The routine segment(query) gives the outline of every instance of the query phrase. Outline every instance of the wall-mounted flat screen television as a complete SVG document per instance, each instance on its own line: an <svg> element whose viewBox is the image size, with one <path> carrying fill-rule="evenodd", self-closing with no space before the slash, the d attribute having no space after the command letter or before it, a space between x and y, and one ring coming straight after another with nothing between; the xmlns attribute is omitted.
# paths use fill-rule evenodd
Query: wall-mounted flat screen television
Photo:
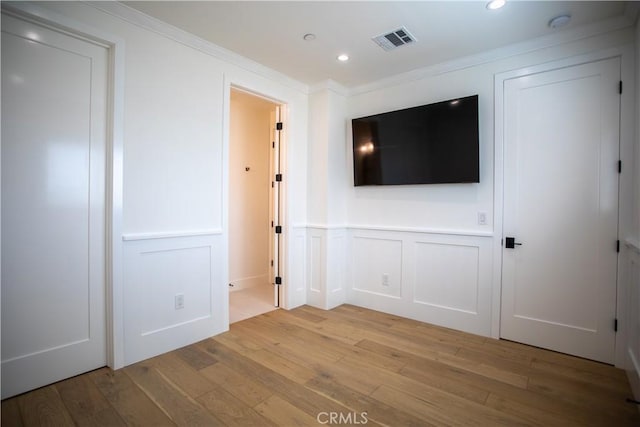
<svg viewBox="0 0 640 427"><path fill-rule="evenodd" d="M479 138L478 115L478 95L474 95L421 106L352 119L354 178L354 186L460 183L479 183Z"/></svg>

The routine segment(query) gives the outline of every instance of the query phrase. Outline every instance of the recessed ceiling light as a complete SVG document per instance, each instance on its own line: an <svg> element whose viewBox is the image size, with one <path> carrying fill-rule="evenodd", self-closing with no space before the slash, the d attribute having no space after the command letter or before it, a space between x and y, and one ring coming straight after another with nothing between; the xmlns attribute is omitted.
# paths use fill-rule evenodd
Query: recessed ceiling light
<svg viewBox="0 0 640 427"><path fill-rule="evenodd" d="M556 16L549 21L548 26L553 29L559 28L564 26L568 24L571 20L571 16L567 14L564 15Z"/></svg>
<svg viewBox="0 0 640 427"><path fill-rule="evenodd" d="M341 54L337 57L338 61L345 62L349 60L349 56L346 54Z"/></svg>
<svg viewBox="0 0 640 427"><path fill-rule="evenodd" d="M486 4L487 9L494 10L501 8L506 4L506 0L493 0Z"/></svg>
<svg viewBox="0 0 640 427"><path fill-rule="evenodd" d="M304 35L303 38L306 41L312 41L316 39L316 35L312 33L308 33Z"/></svg>

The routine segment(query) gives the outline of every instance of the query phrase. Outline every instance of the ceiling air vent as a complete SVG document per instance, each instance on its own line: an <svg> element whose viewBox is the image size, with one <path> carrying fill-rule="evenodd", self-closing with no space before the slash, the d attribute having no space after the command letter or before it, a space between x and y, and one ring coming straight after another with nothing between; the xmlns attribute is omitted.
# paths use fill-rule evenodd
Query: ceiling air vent
<svg viewBox="0 0 640 427"><path fill-rule="evenodd" d="M374 37L371 39L375 42L386 51L392 50L398 47L415 42L416 38L412 35L410 33L404 26L398 29L391 32Z"/></svg>

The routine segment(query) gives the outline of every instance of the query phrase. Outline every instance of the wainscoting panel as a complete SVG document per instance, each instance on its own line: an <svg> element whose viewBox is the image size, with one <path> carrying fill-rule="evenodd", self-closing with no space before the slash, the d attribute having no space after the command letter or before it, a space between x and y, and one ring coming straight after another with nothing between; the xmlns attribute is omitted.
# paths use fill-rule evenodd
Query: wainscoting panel
<svg viewBox="0 0 640 427"><path fill-rule="evenodd" d="M387 297L400 298L402 291L402 252L403 244L402 240L376 237L357 236L352 239L352 255L354 262L353 290L365 293Z"/></svg>
<svg viewBox="0 0 640 427"><path fill-rule="evenodd" d="M461 232L451 234L432 232L371 229L353 227L348 232L348 250L349 258L346 302L372 309L481 335L491 336L492 261L492 237L487 235L465 234Z"/></svg>
<svg viewBox="0 0 640 427"><path fill-rule="evenodd" d="M306 252L306 246L307 242L306 233L306 228L302 227L294 227L292 230L293 236L291 240L291 250L288 252L290 261L288 266L290 274L286 278L283 308L290 309L306 304L307 294L306 285L307 287L306 272L307 267Z"/></svg>
<svg viewBox="0 0 640 427"><path fill-rule="evenodd" d="M313 293L319 293L323 291L324 273L324 243L323 245L324 235L312 235L310 239L310 256L311 260L310 267L310 291Z"/></svg>
<svg viewBox="0 0 640 427"><path fill-rule="evenodd" d="M226 284L222 282L223 263L221 235L202 235L125 241L124 331L125 341L125 364L130 364L204 339L227 329L228 293ZM184 306L178 306L181 299Z"/></svg>
<svg viewBox="0 0 640 427"><path fill-rule="evenodd" d="M456 310L467 313L477 315L478 305L479 271L479 247L460 245L436 243L417 242L415 248L416 260L414 294L414 302L444 309Z"/></svg>
<svg viewBox="0 0 640 427"><path fill-rule="evenodd" d="M640 247L637 242L627 241L621 255L623 257L624 269L623 280L626 281L628 293L627 303L628 305L627 310L628 318L626 324L628 329L626 334L627 338L626 348L628 360L626 365L629 381L636 399L640 399Z"/></svg>

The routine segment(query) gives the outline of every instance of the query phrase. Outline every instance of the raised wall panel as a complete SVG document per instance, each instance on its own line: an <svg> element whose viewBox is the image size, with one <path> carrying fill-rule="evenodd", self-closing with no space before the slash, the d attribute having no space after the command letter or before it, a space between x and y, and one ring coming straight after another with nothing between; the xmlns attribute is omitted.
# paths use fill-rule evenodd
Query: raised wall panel
<svg viewBox="0 0 640 427"><path fill-rule="evenodd" d="M477 315L478 305L479 269L479 248L475 246L469 246L450 244L417 242L415 252L415 269L414 302L441 308L457 310Z"/></svg>
<svg viewBox="0 0 640 427"><path fill-rule="evenodd" d="M316 292L322 292L323 288L323 262L324 258L323 253L323 237L319 236L312 236L310 240L311 247L310 254L311 261L310 266L311 277L310 286L311 291Z"/></svg>
<svg viewBox="0 0 640 427"><path fill-rule="evenodd" d="M350 262L346 266L346 303L352 304L404 317L485 336L489 336L491 332L492 286L492 237L486 236L391 230L352 228L347 234L348 239L347 250ZM382 285L384 273L388 275L389 287Z"/></svg>
<svg viewBox="0 0 640 427"><path fill-rule="evenodd" d="M223 263L221 235L208 235L127 241L125 245L125 276L124 309L125 363L130 364L210 337L227 329L228 295L227 284L222 281ZM177 309L175 303L176 294L184 297L184 308Z"/></svg>
<svg viewBox="0 0 640 427"><path fill-rule="evenodd" d="M628 328L626 332L627 338L626 349L626 355L628 359L626 365L629 381L636 399L640 398L640 248L628 244L626 248L622 253L624 257L625 267L625 277L627 281L628 291L628 316L627 321L623 323Z"/></svg>
<svg viewBox="0 0 640 427"><path fill-rule="evenodd" d="M402 250L403 246L401 240L364 237L355 237L352 243L352 258L354 262L353 290L390 297L400 298L402 291Z"/></svg>
<svg viewBox="0 0 640 427"><path fill-rule="evenodd" d="M281 301L281 305L287 309L291 309L307 303L307 296L306 288L307 284L306 275L307 265L306 252L306 230L303 228L294 228L291 248L288 252L288 257L289 261L288 266L290 274L289 277L286 277L284 301Z"/></svg>
<svg viewBox="0 0 640 427"><path fill-rule="evenodd" d="M141 252L139 259L139 268L145 271L146 293L145 304L141 304L140 309L142 314L141 335L147 335L157 333L180 324L211 316L212 312L211 299L211 290L212 286L211 275L211 250L210 246L177 248ZM175 309L175 298L177 294L184 295L184 309Z"/></svg>

